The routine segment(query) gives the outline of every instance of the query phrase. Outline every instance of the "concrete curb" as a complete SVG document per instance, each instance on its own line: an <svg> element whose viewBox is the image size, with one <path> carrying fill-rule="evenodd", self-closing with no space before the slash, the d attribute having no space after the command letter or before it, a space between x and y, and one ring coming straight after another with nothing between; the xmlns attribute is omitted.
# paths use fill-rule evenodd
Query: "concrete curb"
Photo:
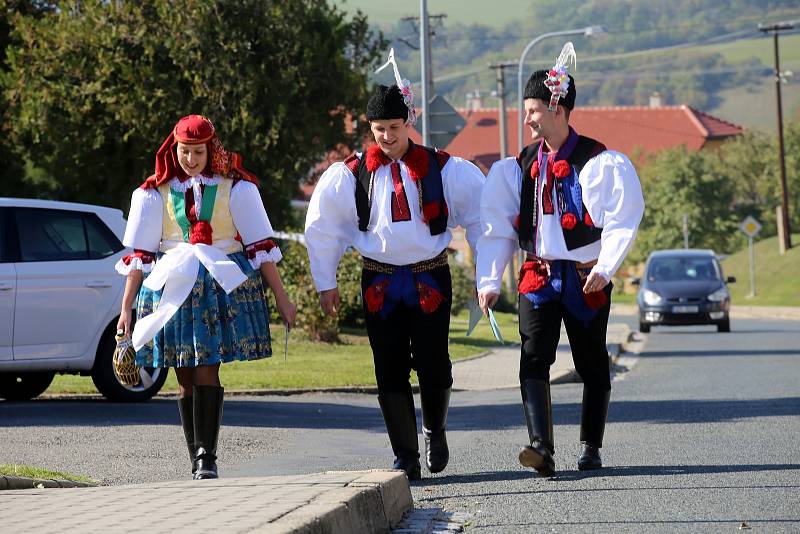
<svg viewBox="0 0 800 534"><path fill-rule="evenodd" d="M766 319L789 320L800 320L800 306L767 306L741 305L733 304L730 309L730 317L736 319ZM638 304L616 304L612 303L612 314L615 313L622 315L638 315Z"/></svg>
<svg viewBox="0 0 800 534"><path fill-rule="evenodd" d="M23 489L46 488L67 488L90 487L95 487L95 484L59 479L38 479L23 477L19 477L2 475L0 478L0 490L14 490Z"/></svg>
<svg viewBox="0 0 800 534"><path fill-rule="evenodd" d="M413 501L408 480L403 472L395 470L375 470L366 473L335 492L324 493L303 506L294 510L254 532L304 534L342 532L356 532L373 533L386 532L393 526L399 523L406 512L413 508ZM330 471L326 475L346 474L348 472Z"/></svg>

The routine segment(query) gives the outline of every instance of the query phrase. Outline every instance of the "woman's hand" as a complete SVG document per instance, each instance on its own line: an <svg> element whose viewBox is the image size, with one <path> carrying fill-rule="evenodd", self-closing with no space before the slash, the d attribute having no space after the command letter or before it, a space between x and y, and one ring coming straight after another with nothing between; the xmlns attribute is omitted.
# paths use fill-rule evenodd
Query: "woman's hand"
<svg viewBox="0 0 800 534"><path fill-rule="evenodd" d="M125 337L131 338L131 332L132 310L128 308L123 307L121 311L119 319L117 325L117 331L122 330Z"/></svg>
<svg viewBox="0 0 800 534"><path fill-rule="evenodd" d="M285 294L280 298L276 298L276 306L279 314L286 325L291 329L294 327L296 316L296 308L295 304L291 302Z"/></svg>

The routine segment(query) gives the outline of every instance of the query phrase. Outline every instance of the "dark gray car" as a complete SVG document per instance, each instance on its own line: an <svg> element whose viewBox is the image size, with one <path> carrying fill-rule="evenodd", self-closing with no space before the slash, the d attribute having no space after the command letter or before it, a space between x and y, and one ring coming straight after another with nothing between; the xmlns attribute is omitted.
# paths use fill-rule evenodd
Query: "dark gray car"
<svg viewBox="0 0 800 534"><path fill-rule="evenodd" d="M660 325L716 325L719 332L730 332L729 314L730 296L726 284L736 282L734 277L724 278L721 267L714 252L710 250L688 249L654 251L648 258L643 279L634 279L632 283L640 285L637 300L639 310L640 332L649 332L651 326Z"/></svg>

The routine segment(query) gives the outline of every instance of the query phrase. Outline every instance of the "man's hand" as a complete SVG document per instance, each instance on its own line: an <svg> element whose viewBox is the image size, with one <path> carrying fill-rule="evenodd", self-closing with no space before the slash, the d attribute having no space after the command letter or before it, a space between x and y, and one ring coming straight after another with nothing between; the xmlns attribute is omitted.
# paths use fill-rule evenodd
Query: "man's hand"
<svg viewBox="0 0 800 534"><path fill-rule="evenodd" d="M341 307L340 296L337 288L321 291L319 296L321 308L326 315L335 316L337 311Z"/></svg>
<svg viewBox="0 0 800 534"><path fill-rule="evenodd" d="M602 274L592 271L588 276L584 284L583 289L583 293L591 293L602 290L610 282Z"/></svg>
<svg viewBox="0 0 800 534"><path fill-rule="evenodd" d="M479 306L483 312L484 316L488 316L488 310L494 307L499 299L499 294L488 291L484 292L478 292L478 300Z"/></svg>

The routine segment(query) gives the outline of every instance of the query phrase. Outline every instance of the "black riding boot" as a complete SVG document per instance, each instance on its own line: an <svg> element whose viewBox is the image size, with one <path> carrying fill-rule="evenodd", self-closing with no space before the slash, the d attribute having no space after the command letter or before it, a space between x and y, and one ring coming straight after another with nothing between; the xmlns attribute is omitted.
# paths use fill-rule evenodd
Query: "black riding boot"
<svg viewBox="0 0 800 534"><path fill-rule="evenodd" d="M217 444L223 408L223 396L224 390L221 386L194 386L194 420L197 470L194 477L196 480L218 478L216 459Z"/></svg>
<svg viewBox="0 0 800 534"><path fill-rule="evenodd" d="M532 379L521 380L521 391L530 444L522 449L519 455L519 461L523 466L534 468L541 476L550 477L555 474L552 416L550 389L550 385L547 381Z"/></svg>
<svg viewBox="0 0 800 534"><path fill-rule="evenodd" d="M419 480L421 476L417 430L413 397L410 390L406 392L379 393L378 398L392 448L396 458L392 468L404 470L409 480Z"/></svg>
<svg viewBox="0 0 800 534"><path fill-rule="evenodd" d="M578 461L578 470L585 470L600 469L602 465L599 450L602 446L604 431L607 415L610 396L610 391L591 388L585 385L583 392L580 434L580 439L584 444L584 449Z"/></svg>
<svg viewBox="0 0 800 534"><path fill-rule="evenodd" d="M193 410L193 404L194 400L192 396L178 398L179 413L191 463L192 471L193 476L196 471L196 455Z"/></svg>
<svg viewBox="0 0 800 534"><path fill-rule="evenodd" d="M425 458L428 469L432 473L438 473L445 469L449 460L449 450L446 438L445 428L449 405L451 389L432 389L420 387L420 393L423 430L425 446Z"/></svg>

